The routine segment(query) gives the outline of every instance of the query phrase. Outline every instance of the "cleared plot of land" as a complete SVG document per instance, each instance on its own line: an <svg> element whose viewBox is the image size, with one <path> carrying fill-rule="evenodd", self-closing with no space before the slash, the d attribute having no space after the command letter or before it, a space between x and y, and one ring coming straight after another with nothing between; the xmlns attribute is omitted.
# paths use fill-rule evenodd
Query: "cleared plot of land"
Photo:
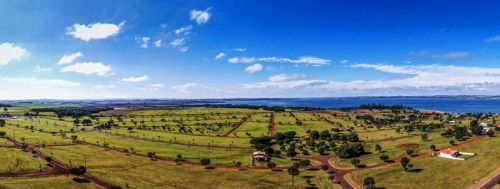
<svg viewBox="0 0 500 189"><path fill-rule="evenodd" d="M406 150L408 149L413 150L415 154L426 152L430 150L430 145L434 144L436 147L436 149L443 148L449 146L449 141L454 139L440 136L441 135L437 133L433 133L428 135L429 140L423 141L420 136L415 136L408 138L404 138L372 143L367 143L364 150L370 153L356 158L360 160L362 164L369 164L378 163L382 162L379 157L380 155L384 154L388 155L392 159L397 159L401 157L406 155ZM350 162L351 158L339 158L337 161L337 165L343 167L354 167ZM377 152L375 149L375 144L379 144L382 148L382 152Z"/></svg>
<svg viewBox="0 0 500 189"><path fill-rule="evenodd" d="M0 188L13 189L35 189L50 188L73 189L100 189L102 188L91 183L77 183L72 180L72 176L68 177L64 176L53 176L49 177L45 177L23 178L4 178L0 179Z"/></svg>
<svg viewBox="0 0 500 189"><path fill-rule="evenodd" d="M445 189L452 188L465 188L472 183L486 176L492 171L496 169L500 166L500 155L498 151L491 149L500 143L500 137L494 137L456 148L460 151L477 153L477 155L465 161L452 160L444 158L434 157L428 157L421 159L410 161L414 166L413 168L414 172L410 172L404 173L400 165L396 165L386 168L373 169L360 171L355 173L356 177L361 179L370 176L375 178L378 187L393 188L441 188Z"/></svg>
<svg viewBox="0 0 500 189"><path fill-rule="evenodd" d="M46 162L38 158L34 157L29 153L13 148L0 148L0 173L16 173L25 172L38 171L41 169L46 169Z"/></svg>
<svg viewBox="0 0 500 189"><path fill-rule="evenodd" d="M211 145L229 147L229 146L246 147L250 147L249 138L226 137L204 136L197 135L181 134L158 131L141 130L135 129L130 131L124 128L114 129L111 131L105 131L107 132L111 132L112 134L116 134L133 137L141 139L141 138L146 139L152 139L170 142L175 142L185 144L191 144L208 145L209 142Z"/></svg>
<svg viewBox="0 0 500 189"><path fill-rule="evenodd" d="M365 131L361 131L357 132L359 139L368 142L376 140L390 139L395 138L409 136L405 133L398 133L393 129L385 129L381 130L377 130ZM418 132L414 132L414 134L416 133Z"/></svg>
<svg viewBox="0 0 500 189"><path fill-rule="evenodd" d="M31 130L19 127L9 126L4 127L0 128L0 131L5 131L7 135L7 136L12 137L19 141L24 142L28 144L35 144L39 145L44 144L48 145L59 144L68 144L72 143L70 139L65 139L60 136L55 136L51 134L47 133L44 133L36 131L31 131Z"/></svg>
<svg viewBox="0 0 500 189"><path fill-rule="evenodd" d="M302 136L307 135L305 126L298 125L297 126L295 117L294 117L287 112L280 112L282 113L277 113L275 114L276 132L284 133L288 131L295 131L297 134L297 136Z"/></svg>
<svg viewBox="0 0 500 189"><path fill-rule="evenodd" d="M236 135L233 134L232 136L245 137L255 137L266 136L269 134L269 130L268 125L269 127L270 114L262 113L258 114L256 114L252 115L252 117L244 123L234 132Z"/></svg>
<svg viewBox="0 0 500 189"><path fill-rule="evenodd" d="M253 150L232 149L226 148L214 148L189 146L176 144L171 144L139 140L135 139L96 133L77 133L78 139L94 144L104 145L102 143L107 143L111 147L130 150L141 154L145 154L148 152L155 152L157 156L175 159L177 154L181 154L185 159L197 162L198 158L210 158L213 163L232 165L237 161L239 161L246 165L250 164Z"/></svg>
<svg viewBox="0 0 500 189"><path fill-rule="evenodd" d="M134 156L129 156L113 151L104 151L95 147L82 145L77 148L65 147L53 147L44 149L41 151L54 154L54 158L66 162L71 161L75 164L83 164L83 157L87 157L88 172L124 188L128 185L131 188L172 188L175 186L177 188L239 188L243 189L250 188L291 188L291 178L286 171L280 172L273 172L269 170L253 170L239 171L235 169L230 169L218 168L211 170L207 170L200 166L184 164L185 165L175 165L174 163L159 161L152 161L146 158ZM296 178L296 188L304 188L306 185L306 180L301 176L311 176L311 182L315 184L319 188L332 188L331 182L323 171L301 171L301 175Z"/></svg>

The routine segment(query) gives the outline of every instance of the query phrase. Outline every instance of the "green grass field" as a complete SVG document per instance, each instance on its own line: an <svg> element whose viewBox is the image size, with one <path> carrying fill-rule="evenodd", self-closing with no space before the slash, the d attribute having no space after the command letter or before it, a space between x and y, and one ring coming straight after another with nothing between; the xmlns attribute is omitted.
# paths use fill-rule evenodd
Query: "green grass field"
<svg viewBox="0 0 500 189"><path fill-rule="evenodd" d="M413 170L420 170L417 172L404 172L402 168L399 164L387 168L373 169L356 172L355 176L360 179L365 178L369 176L375 178L378 187L393 188L440 188L444 189L453 188L465 188L472 183L486 176L492 171L500 167L500 153L492 148L500 143L500 137L495 137L456 148L460 151L476 153L477 155L464 161L454 160L437 157L428 157L421 159L410 161L414 166Z"/></svg>
<svg viewBox="0 0 500 189"><path fill-rule="evenodd" d="M211 170L205 169L199 166L185 164L183 165L177 165L173 163L160 161L152 161L147 158L133 156L129 156L113 151L105 151L95 147L82 145L77 148L67 147L56 147L46 148L41 151L54 154L54 158L64 162L71 162L76 165L82 165L86 156L89 173L96 175L124 188L128 185L131 188L172 188L176 185L176 188L291 188L291 178L286 172L273 172L269 170L254 170L240 171L233 169L218 168ZM321 171L302 171L301 176L312 176L312 182L320 188L331 188L331 183L327 178L325 173ZM305 178L297 177L296 182L297 189L305 187Z"/></svg>

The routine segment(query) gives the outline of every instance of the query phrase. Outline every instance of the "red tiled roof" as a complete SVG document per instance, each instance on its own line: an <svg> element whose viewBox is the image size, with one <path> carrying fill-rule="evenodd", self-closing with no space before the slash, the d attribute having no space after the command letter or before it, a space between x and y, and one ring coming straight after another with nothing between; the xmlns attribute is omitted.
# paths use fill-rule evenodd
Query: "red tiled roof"
<svg viewBox="0 0 500 189"><path fill-rule="evenodd" d="M454 150L450 148L447 148L442 150L439 152L451 155L457 152L457 151Z"/></svg>

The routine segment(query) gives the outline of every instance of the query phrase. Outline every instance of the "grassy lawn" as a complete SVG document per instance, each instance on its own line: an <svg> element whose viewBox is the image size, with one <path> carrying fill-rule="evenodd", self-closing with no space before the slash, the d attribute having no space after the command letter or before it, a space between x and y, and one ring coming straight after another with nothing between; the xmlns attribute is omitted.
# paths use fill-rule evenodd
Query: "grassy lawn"
<svg viewBox="0 0 500 189"><path fill-rule="evenodd" d="M229 149L218 148L198 147L183 145L154 142L122 137L96 133L77 133L78 139L83 140L90 143L103 145L104 141L109 144L110 147L129 149L133 148L136 153L145 154L148 152L155 152L158 157L175 158L180 153L185 159L197 162L199 157L202 158L210 158L214 163L223 164L234 165L234 162L239 161L245 165L250 164L253 150Z"/></svg>
<svg viewBox="0 0 500 189"><path fill-rule="evenodd" d="M393 188L441 188L445 189L452 188L465 188L472 183L486 176L492 171L500 166L500 157L498 144L500 143L500 138L499 136L488 139L456 148L460 151L477 153L477 156L464 161L454 160L436 157L428 157L421 159L410 161L414 166L413 170L421 170L418 172L410 172L404 173L401 166L398 164L387 168L379 169L373 169L356 172L355 176L360 179L370 176L375 178L378 187Z"/></svg>
<svg viewBox="0 0 500 189"><path fill-rule="evenodd" d="M135 129L130 132L130 137L135 137L151 139L153 138L158 139L165 141L177 142L186 144L188 143L195 144L208 145L209 142L211 145L224 146L229 147L229 145L241 147L250 147L249 138L226 137L204 136L172 133L157 131L141 130ZM129 136L129 131L123 127L118 129L112 129L110 132L114 134L118 134L122 135Z"/></svg>
<svg viewBox="0 0 500 189"><path fill-rule="evenodd" d="M428 135L429 141L423 141L420 136L414 136L409 138L405 138L373 143L367 143L365 146L365 151L369 152L369 154L358 157L362 164L367 164L380 163L381 161L379 158L380 155L385 154L389 156L391 160L392 159L398 158L406 155L406 149L410 149L414 151L414 154L421 153L428 151L431 144L435 145L437 149L442 148L449 146L449 141L453 139L449 138L443 137L438 133L433 133ZM343 167L353 167L350 161L353 158L339 158L337 161L337 165ZM382 148L382 152L378 152L374 149L376 144L379 144ZM404 144L418 144L418 146L412 147L408 147Z"/></svg>
<svg viewBox="0 0 500 189"><path fill-rule="evenodd" d="M102 188L92 183L77 183L72 180L72 176L68 177L64 176L53 176L49 177L44 177L22 178L4 178L0 179L0 188L13 189L30 189L51 188L77 189L100 189Z"/></svg>
<svg viewBox="0 0 500 189"><path fill-rule="evenodd" d="M258 114L252 115L252 117L240 126L234 133L239 137L250 137L246 134L249 133L251 137L252 136L254 137L267 136L269 132L268 125L269 125L269 121L270 119L269 114L263 113L265 114Z"/></svg>
<svg viewBox="0 0 500 189"><path fill-rule="evenodd" d="M38 171L46 168L46 162L38 158L34 157L29 153L13 148L0 148L0 173L4 173L15 172L15 173L24 172Z"/></svg>
<svg viewBox="0 0 500 189"><path fill-rule="evenodd" d="M53 136L52 134L39 132L37 131L31 131L31 130L20 127L10 126L8 126L0 128L0 131L5 131L8 137L15 137L16 140L25 142L29 144L45 144L49 145L54 144L67 144L72 143L70 139L65 139L60 136Z"/></svg>
<svg viewBox="0 0 500 189"><path fill-rule="evenodd" d="M131 188L173 188L174 186L178 188L239 188L243 189L250 188L291 188L291 178L286 171L280 172L274 172L264 169L240 171L233 169L216 168L212 170L208 170L196 165L176 165L170 162L156 161L152 161L147 158L126 155L112 151L104 151L95 147L82 145L77 148L69 147L56 147L46 148L41 151L54 154L54 158L67 162L71 161L74 164L83 164L83 157L87 157L88 172L124 188L128 185ZM327 175L322 171L309 171L301 170L301 175L296 178L296 188L303 188L307 185L303 176L311 176L311 182L315 184L318 188L332 188L331 182L327 179Z"/></svg>

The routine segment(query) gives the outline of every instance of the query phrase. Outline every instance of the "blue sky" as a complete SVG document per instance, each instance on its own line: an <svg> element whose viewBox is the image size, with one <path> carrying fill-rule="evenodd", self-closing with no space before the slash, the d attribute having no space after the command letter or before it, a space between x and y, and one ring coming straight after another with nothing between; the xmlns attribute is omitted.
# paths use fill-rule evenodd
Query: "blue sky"
<svg viewBox="0 0 500 189"><path fill-rule="evenodd" d="M0 99L15 99L57 98L66 99L123 98L220 98L243 97L312 97L335 96L450 95L471 94L500 95L500 4L494 1L469 2L461 1L217 1L63 1L54 0L12 1L0 1L0 61Z"/></svg>

